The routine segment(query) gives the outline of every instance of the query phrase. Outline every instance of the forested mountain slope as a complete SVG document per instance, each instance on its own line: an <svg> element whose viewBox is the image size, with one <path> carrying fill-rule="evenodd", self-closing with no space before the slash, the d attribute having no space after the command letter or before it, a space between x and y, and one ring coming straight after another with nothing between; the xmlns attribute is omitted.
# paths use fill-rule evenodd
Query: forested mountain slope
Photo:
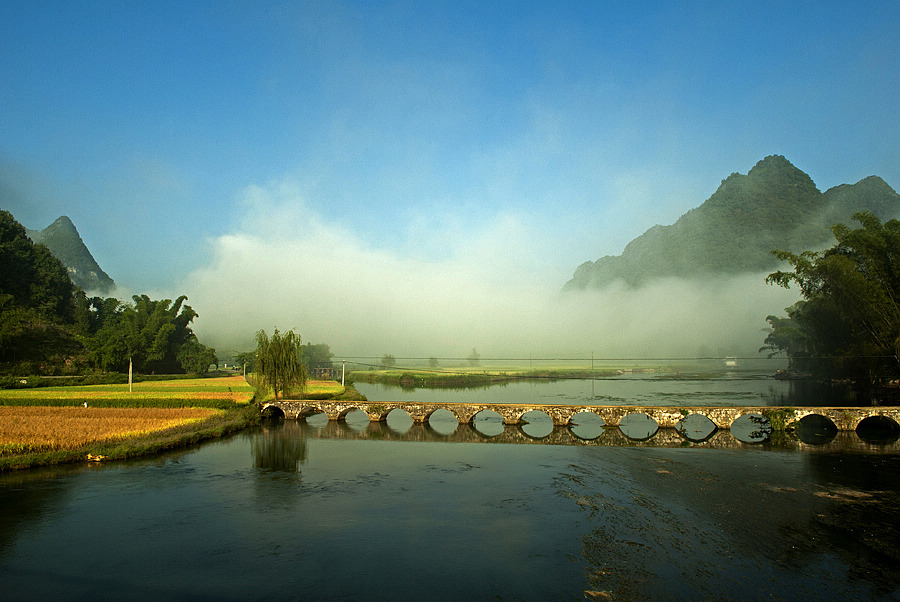
<svg viewBox="0 0 900 602"><path fill-rule="evenodd" d="M66 216L62 216L42 231L28 230L28 236L36 243L44 244L51 252L57 258L65 265L74 284L89 292L107 295L115 289L115 283L99 266L83 241L71 220Z"/></svg>
<svg viewBox="0 0 900 602"><path fill-rule="evenodd" d="M620 256L608 256L581 264L563 290L581 290L604 287L619 280L635 287L653 278L672 277L694 278L712 274L734 274L775 269L778 264L770 251L777 249L798 252L827 246L834 241L829 227L835 223L850 223L852 214L862 210L870 211L883 220L897 217L900 212L900 195L879 177L870 176L852 185L840 185L822 193L808 176L782 156L772 155L760 161L745 175L734 173L724 180L714 194L700 206L687 212L670 226L655 226L630 242Z"/></svg>

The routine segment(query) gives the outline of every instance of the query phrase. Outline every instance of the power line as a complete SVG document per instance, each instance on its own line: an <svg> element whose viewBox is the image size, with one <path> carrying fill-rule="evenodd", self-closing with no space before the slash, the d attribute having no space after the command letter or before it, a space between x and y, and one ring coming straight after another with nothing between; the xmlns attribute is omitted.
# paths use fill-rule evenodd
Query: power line
<svg viewBox="0 0 900 602"><path fill-rule="evenodd" d="M665 357L526 357L480 357L475 361L482 362L547 362L551 361L570 362L582 362L591 361L595 363L604 362L673 362L698 361L722 361L726 359L731 359L739 361L785 361L790 358L780 356L772 357L746 356L696 356L682 356L676 357L669 356ZM393 360L408 361L459 361L470 362L474 359L470 357L431 357L394 357ZM333 361L370 360L378 362L385 356L335 356ZM866 356L853 356L857 359L895 359L894 355L868 355ZM845 356L831 355L801 357L805 360L834 359L842 358Z"/></svg>

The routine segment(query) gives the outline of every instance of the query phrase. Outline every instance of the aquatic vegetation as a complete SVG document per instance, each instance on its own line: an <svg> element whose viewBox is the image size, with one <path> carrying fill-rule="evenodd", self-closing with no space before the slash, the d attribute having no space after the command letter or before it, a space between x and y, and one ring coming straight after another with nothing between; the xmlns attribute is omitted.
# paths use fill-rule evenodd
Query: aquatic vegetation
<svg viewBox="0 0 900 602"><path fill-rule="evenodd" d="M772 430L777 431L793 430L796 426L796 410L787 406L786 408L780 408L766 409L762 410L762 415L768 420Z"/></svg>

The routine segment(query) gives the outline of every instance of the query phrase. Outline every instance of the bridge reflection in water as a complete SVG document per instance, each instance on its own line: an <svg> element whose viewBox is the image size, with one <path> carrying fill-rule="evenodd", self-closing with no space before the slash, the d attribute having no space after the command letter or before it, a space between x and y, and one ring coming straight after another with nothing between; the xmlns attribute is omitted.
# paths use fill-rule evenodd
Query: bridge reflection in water
<svg viewBox="0 0 900 602"><path fill-rule="evenodd" d="M716 448L745 448L747 443L765 443L769 448L774 442L792 448L812 445L819 449L871 451L896 451L900 428L900 407L832 408L734 407L589 406L530 404L498 404L282 400L262 406L263 414L299 420L316 415L328 420L321 429L310 431L336 438L396 438L400 440L527 443L547 443L561 445L600 445L625 446L641 444L669 447L698 446ZM389 421L399 415L405 419L409 428L392 429ZM488 414L496 419L494 427L486 430L477 426ZM346 422L355 413L362 413L362 424L355 428ZM434 416L440 416L441 430L435 429L432 423ZM545 429L533 428L535 423L545 422Z"/></svg>
<svg viewBox="0 0 900 602"><path fill-rule="evenodd" d="M523 444L585 446L688 448L729 450L796 451L879 454L900 454L900 443L895 436L892 441L866 439L853 432L834 432L831 437L806 440L800 436L781 434L756 444L750 444L726 430L719 430L701 441L687 439L674 429L660 429L648 438L640 440L633 439L617 428L602 428L598 436L588 439L580 437L569 427L556 427L546 436L530 436L526 425L506 425L496 434L486 434L471 424L461 424L452 432L437 431L426 423L411 424L407 429L395 429L382 422L372 422L356 428L344 422L329 421L316 425L306 424L301 421L287 421L284 427L286 436L296 431L310 439L377 440L382 441L504 444Z"/></svg>

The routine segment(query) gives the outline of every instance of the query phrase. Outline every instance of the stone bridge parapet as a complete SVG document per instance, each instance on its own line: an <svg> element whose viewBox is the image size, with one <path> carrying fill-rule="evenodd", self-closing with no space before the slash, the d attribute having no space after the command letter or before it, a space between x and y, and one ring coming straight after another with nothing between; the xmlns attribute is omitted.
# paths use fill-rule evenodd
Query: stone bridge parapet
<svg viewBox="0 0 900 602"><path fill-rule="evenodd" d="M839 431L854 431L864 419L875 416L885 418L900 426L900 407L835 407L709 406L620 406L598 405L510 404L440 402L387 402L312 400L279 400L264 404L261 411L281 413L287 419L300 419L312 414L325 413L331 421L344 420L350 411L359 410L365 413L371 421L385 422L389 413L399 409L409 415L415 423L426 423L431 415L438 410L448 410L460 424L472 424L477 415L485 411L499 413L505 425L516 425L525 422L524 415L535 410L549 416L555 426L568 426L577 414L585 412L599 416L606 426L617 427L626 415L643 414L654 420L660 428L676 428L681 420L692 414L704 415L720 430L730 429L735 421L745 415L761 415L769 420L775 430L781 430L810 415L817 415L829 419Z"/></svg>

